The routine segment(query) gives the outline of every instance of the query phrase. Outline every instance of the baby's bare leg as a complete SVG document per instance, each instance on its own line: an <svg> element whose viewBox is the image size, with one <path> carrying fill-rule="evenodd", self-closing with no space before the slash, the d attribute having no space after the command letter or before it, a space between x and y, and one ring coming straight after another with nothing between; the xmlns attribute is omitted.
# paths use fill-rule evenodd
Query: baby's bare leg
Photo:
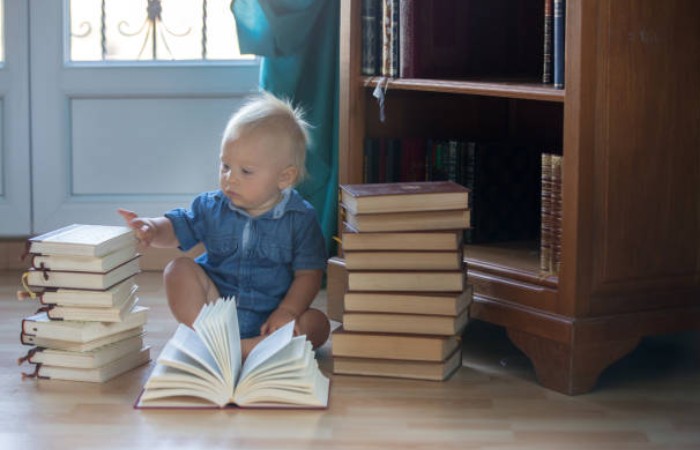
<svg viewBox="0 0 700 450"><path fill-rule="evenodd" d="M204 305L218 298L219 294L217 288L201 267L191 259L186 257L182 257L169 262L164 271L164 283L167 297L171 311L178 321L191 327L199 312Z"/></svg>
<svg viewBox="0 0 700 450"><path fill-rule="evenodd" d="M297 320L297 325L301 334L305 334L307 338L312 344L314 349L318 348L326 342L329 336L330 330L330 324L326 315L318 309L308 308Z"/></svg>

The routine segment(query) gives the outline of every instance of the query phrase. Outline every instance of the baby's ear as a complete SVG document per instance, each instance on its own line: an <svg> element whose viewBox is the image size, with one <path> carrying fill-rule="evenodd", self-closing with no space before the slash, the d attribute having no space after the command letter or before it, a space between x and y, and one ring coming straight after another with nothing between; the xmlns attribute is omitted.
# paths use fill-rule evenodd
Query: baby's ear
<svg viewBox="0 0 700 450"><path fill-rule="evenodd" d="M282 190L294 186L299 174L298 169L294 166L289 166L280 173L278 180L278 186L280 190Z"/></svg>

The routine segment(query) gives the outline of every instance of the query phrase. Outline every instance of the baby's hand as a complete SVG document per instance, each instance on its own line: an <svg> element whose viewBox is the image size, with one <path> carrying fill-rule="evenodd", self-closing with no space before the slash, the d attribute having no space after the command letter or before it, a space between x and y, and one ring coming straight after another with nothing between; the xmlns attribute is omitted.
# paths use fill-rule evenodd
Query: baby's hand
<svg viewBox="0 0 700 450"><path fill-rule="evenodd" d="M156 229L148 219L139 218L135 212L119 208L118 212L124 219L129 227L133 229L140 244L146 247L150 246L155 236Z"/></svg>
<svg viewBox="0 0 700 450"><path fill-rule="evenodd" d="M265 323L261 326L260 333L262 336L269 335L289 322L296 319L296 315L290 310L283 308L278 308L272 312ZM294 332L295 336L299 334L298 324L295 323Z"/></svg>

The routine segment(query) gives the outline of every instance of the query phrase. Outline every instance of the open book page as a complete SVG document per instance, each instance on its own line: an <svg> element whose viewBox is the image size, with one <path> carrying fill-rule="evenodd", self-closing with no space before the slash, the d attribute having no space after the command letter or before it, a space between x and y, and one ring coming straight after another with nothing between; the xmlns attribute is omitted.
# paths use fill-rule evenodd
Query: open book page
<svg viewBox="0 0 700 450"><path fill-rule="evenodd" d="M295 322L292 321L279 328L256 345L250 352L243 366L240 378L243 379L252 371L256 369L259 365L271 358L282 349L291 342L293 335Z"/></svg>
<svg viewBox="0 0 700 450"><path fill-rule="evenodd" d="M302 406L311 407L327 407L330 384L329 379L322 374L314 358L310 343L306 344L308 350L302 360L294 367L286 367L280 366L274 374L261 373L260 377L241 391L237 390L235 396L235 401L238 405L250 407L256 406L261 407L269 406L284 407Z"/></svg>
<svg viewBox="0 0 700 450"><path fill-rule="evenodd" d="M230 381L230 385L234 385L238 377L241 365L241 352L240 335L235 301L229 299L218 301L205 305L200 312L193 325L194 329L215 359L222 371L225 380Z"/></svg>
<svg viewBox="0 0 700 450"><path fill-rule="evenodd" d="M294 337L294 322L289 323L267 336L253 348L243 364L241 360L239 330L234 300L220 300L204 307L195 323L194 330L181 324L163 349L155 367L145 385L137 406L142 408L179 407L192 408L235 405L254 407L327 407L330 381L320 371L310 342L303 336Z"/></svg>
<svg viewBox="0 0 700 450"><path fill-rule="evenodd" d="M235 390L235 394L239 395L257 383L263 378L267 380L277 377L278 379L281 371L282 376L295 369L300 360L303 359L307 342L305 336L295 336L291 341L275 354L274 358L264 360L253 369L248 371L240 377Z"/></svg>
<svg viewBox="0 0 700 450"><path fill-rule="evenodd" d="M146 383L145 388L141 401L155 404L164 399L176 397L191 397L200 398L220 406L224 405L231 400L232 386L232 381L225 379L223 372L203 341L193 330L181 323L171 339L165 346L157 360L157 364Z"/></svg>
<svg viewBox="0 0 700 450"><path fill-rule="evenodd" d="M319 370L311 344L304 336L292 337L294 325L291 321L260 343L257 348L281 331L269 344L261 349L256 359L249 366L247 359L234 394L234 402L240 406L294 406L323 407L327 406L329 390L329 380Z"/></svg>

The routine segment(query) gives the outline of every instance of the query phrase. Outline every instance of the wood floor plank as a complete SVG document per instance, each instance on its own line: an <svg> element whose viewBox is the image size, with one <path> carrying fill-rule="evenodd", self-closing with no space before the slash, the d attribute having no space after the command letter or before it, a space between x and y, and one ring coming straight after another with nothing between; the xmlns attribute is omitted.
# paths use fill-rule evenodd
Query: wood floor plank
<svg viewBox="0 0 700 450"><path fill-rule="evenodd" d="M594 392L572 398L543 388L536 383L531 365L499 328L475 321L468 327L463 339L464 365L448 382L434 382L331 375L330 342L317 352L321 368L332 378L330 407L324 411L233 410L229 411L141 411L131 408L152 365L143 366L109 382L100 384L21 379L21 372L30 370L28 365L18 367L15 360L28 349L19 343L20 320L36 308L34 301L16 301L14 292L20 288L19 271L0 272L0 407L0 447L5 448L201 448L216 447L262 449L435 449L577 449L582 448L623 449L700 448L700 334L694 333L645 339L637 350L604 372ZM167 307L159 273L147 272L139 276L141 304L151 307L146 339L155 358L176 327ZM325 307L323 294L317 300L317 307Z"/></svg>

